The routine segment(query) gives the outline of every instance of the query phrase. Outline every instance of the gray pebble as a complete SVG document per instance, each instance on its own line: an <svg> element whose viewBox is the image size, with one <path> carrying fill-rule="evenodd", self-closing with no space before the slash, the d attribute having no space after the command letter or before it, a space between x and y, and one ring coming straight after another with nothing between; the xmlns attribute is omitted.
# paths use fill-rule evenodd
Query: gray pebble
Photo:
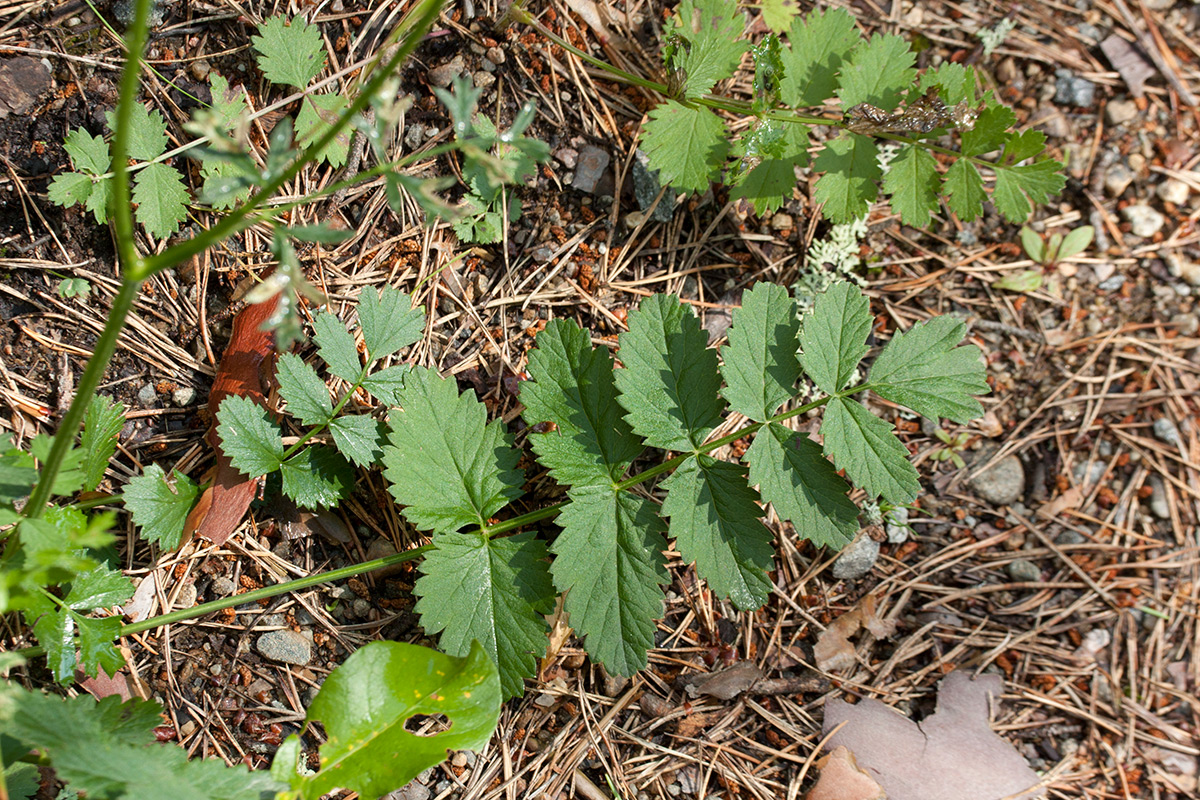
<svg viewBox="0 0 1200 800"><path fill-rule="evenodd" d="M472 78L475 86L480 89L486 89L492 86L496 80L495 76L488 71L481 69L473 74Z"/></svg>
<svg viewBox="0 0 1200 800"><path fill-rule="evenodd" d="M1010 578L1015 582L1038 582L1041 578L1041 570L1037 565L1030 561L1023 559L1019 559L1008 564L1006 570Z"/></svg>
<svg viewBox="0 0 1200 800"><path fill-rule="evenodd" d="M1023 494L1025 483L1024 468L1019 458L1014 455L1009 455L984 472L975 476L971 482L973 487L980 498L994 505L1007 505L1016 501Z"/></svg>
<svg viewBox="0 0 1200 800"><path fill-rule="evenodd" d="M424 139L424 126L417 124L409 124L405 126L404 143L410 150L414 150L420 146Z"/></svg>
<svg viewBox="0 0 1200 800"><path fill-rule="evenodd" d="M486 58L494 64L499 65L505 63L506 59L506 54L500 47L491 47L486 52Z"/></svg>
<svg viewBox="0 0 1200 800"><path fill-rule="evenodd" d="M593 193L611 160L611 156L605 151L590 145L582 148L579 153L575 174L572 184L573 188L586 193Z"/></svg>
<svg viewBox="0 0 1200 800"><path fill-rule="evenodd" d="M1072 530L1068 530L1059 534L1054 538L1057 544L1066 546L1082 544L1086 541L1085 537L1077 532Z"/></svg>
<svg viewBox="0 0 1200 800"><path fill-rule="evenodd" d="M372 607L370 602L361 598L355 600L352 605L352 611L355 616L361 619L365 619L369 614Z"/></svg>
<svg viewBox="0 0 1200 800"><path fill-rule="evenodd" d="M427 73L427 80L432 86L444 88L449 87L456 77L462 76L466 68L462 56L455 56L450 62L434 68Z"/></svg>
<svg viewBox="0 0 1200 800"><path fill-rule="evenodd" d="M1077 76L1065 69L1058 69L1056 73L1055 93L1054 100L1057 104L1088 108L1094 104L1096 86L1093 82Z"/></svg>
<svg viewBox="0 0 1200 800"><path fill-rule="evenodd" d="M158 399L156 390L153 384L147 382L139 391L137 397L139 404L146 407L150 407L156 404Z"/></svg>
<svg viewBox="0 0 1200 800"><path fill-rule="evenodd" d="M1150 475L1149 482L1153 491L1149 499L1149 504L1150 510L1154 517L1161 519L1170 519L1170 506L1168 501L1166 488L1164 483L1160 477L1156 475Z"/></svg>
<svg viewBox="0 0 1200 800"><path fill-rule="evenodd" d="M1161 417L1154 422L1153 429L1154 435L1163 442L1173 446L1179 446L1182 442L1179 432L1174 423L1168 417Z"/></svg>
<svg viewBox="0 0 1200 800"><path fill-rule="evenodd" d="M175 405L181 407L186 407L191 405L195 402L197 395L196 389L190 387L179 387L172 393L172 398Z"/></svg>
<svg viewBox="0 0 1200 800"><path fill-rule="evenodd" d="M224 597L232 595L236 588L234 582L230 579L223 576L215 577L210 586L210 591L213 596L218 597Z"/></svg>
<svg viewBox="0 0 1200 800"><path fill-rule="evenodd" d="M872 568L878 557L880 550L880 545L869 537L864 535L855 540L842 551L833 565L833 576L838 579L855 579L867 574Z"/></svg>
<svg viewBox="0 0 1200 800"><path fill-rule="evenodd" d="M265 633L258 638L256 645L259 652L263 657L273 661L300 666L308 665L312 655L312 642L306 637L299 633L289 630L277 630Z"/></svg>
<svg viewBox="0 0 1200 800"><path fill-rule="evenodd" d="M1164 215L1155 209L1145 204L1135 204L1122 209L1122 215L1130 224L1132 234L1142 238L1149 238L1162 229L1166 221Z"/></svg>
<svg viewBox="0 0 1200 800"><path fill-rule="evenodd" d="M1126 279L1124 275L1120 274L1116 274L1099 283L1098 288L1103 291L1118 291L1123 285Z"/></svg>
<svg viewBox="0 0 1200 800"><path fill-rule="evenodd" d="M554 153L554 158L567 169L573 169L576 165L579 154L577 151L571 148L562 148Z"/></svg>
<svg viewBox="0 0 1200 800"><path fill-rule="evenodd" d="M190 608L196 604L197 596L197 590L194 583L190 582L182 587L175 601L174 608L179 609Z"/></svg>
<svg viewBox="0 0 1200 800"><path fill-rule="evenodd" d="M894 544L900 544L906 541L911 533L908 523L909 515L909 509L904 507L898 507L891 510L887 516L885 528L888 542Z"/></svg>
<svg viewBox="0 0 1200 800"><path fill-rule="evenodd" d="M661 185L658 178L658 172L650 169L648 158L643 151L637 149L632 167L634 194L641 210L645 211L651 206L661 190ZM675 194L668 189L653 214L653 220L659 222L670 222L675 209Z"/></svg>
<svg viewBox="0 0 1200 800"><path fill-rule="evenodd" d="M115 19L126 29L133 24L136 14L137 0L117 0L112 7L112 12ZM148 20L150 29L162 24L164 18L164 11L160 2L152 2Z"/></svg>
<svg viewBox="0 0 1200 800"><path fill-rule="evenodd" d="M1159 184L1156 189L1156 193L1160 200L1180 206L1187 202L1190 192L1190 187L1182 181L1171 178Z"/></svg>
<svg viewBox="0 0 1200 800"><path fill-rule="evenodd" d="M1134 119L1139 115L1139 111L1135 102L1131 100L1114 100L1107 104L1105 111L1106 120L1111 125L1119 125Z"/></svg>
<svg viewBox="0 0 1200 800"><path fill-rule="evenodd" d="M405 786L384 796L381 800L427 800L431 797L431 793L428 787L414 780Z"/></svg>
<svg viewBox="0 0 1200 800"><path fill-rule="evenodd" d="M1105 173L1104 182L1106 192L1113 197L1118 197L1128 188L1135 178L1133 171L1123 162L1119 161L1109 166Z"/></svg>

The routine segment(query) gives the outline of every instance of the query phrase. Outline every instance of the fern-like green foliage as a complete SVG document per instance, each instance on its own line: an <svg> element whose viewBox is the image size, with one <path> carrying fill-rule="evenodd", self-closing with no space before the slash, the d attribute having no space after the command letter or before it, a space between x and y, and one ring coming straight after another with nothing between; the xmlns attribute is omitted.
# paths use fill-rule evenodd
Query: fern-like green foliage
<svg viewBox="0 0 1200 800"><path fill-rule="evenodd" d="M989 92L978 95L975 70L951 62L919 74L909 42L893 34L862 37L849 13L841 9L817 10L799 18L794 3L779 0L763 3L763 16L772 32L749 50L755 63L754 100L745 110L757 119L735 138L713 107L729 109L732 104L715 102L708 95L720 81L733 77L749 44L740 40L743 22L735 0L685 0L672 18L663 56L677 93L650 111L641 142L652 167L676 190L702 193L711 182L723 180L732 187L732 197L749 200L759 214L777 210L796 186L796 168L805 166L808 142L806 124L815 124L811 111L836 99L852 120L827 122L844 130L827 141L810 168L820 174L814 192L826 218L841 224L863 216L882 191L906 225L926 225L942 203L965 221L978 217L989 196L998 212L1011 221L1024 222L1034 205L1059 192L1065 183L1061 163L1044 157L1045 137L1037 131L1011 131L1016 117ZM932 90L943 113L932 128L895 121L877 126L852 124L855 110L868 109L877 116L902 118L927 104ZM940 146L937 151L953 159L943 172L925 140L955 132L961 136L957 153ZM902 143L885 171L879 162L878 137ZM989 195L983 174L995 176Z"/></svg>
<svg viewBox="0 0 1200 800"><path fill-rule="evenodd" d="M873 415L856 396L869 390L923 414L961 420L983 413L975 395L988 392L981 355L975 346L959 346L966 326L951 318L936 318L893 336L863 382L856 382L873 322L866 299L852 284L836 284L818 300L800 328L795 303L780 286L764 283L747 292L734 316L727 347L714 351L691 309L672 296L650 296L629 317L629 331L620 336L619 367L606 348L594 348L588 332L565 320L552 321L539 336L520 392L527 424L536 459L568 493L557 523L560 531L546 548L530 531L507 536L493 519L522 491L517 452L498 422L486 424L483 405L426 369L409 371L396 394L383 459L393 495L412 524L434 536L416 588L421 619L449 653L463 656L477 639L497 661L505 694L519 694L544 650L547 614L557 593L566 593L565 608L591 655L612 671L626 674L645 666L664 599L666 535L715 592L743 610L761 607L771 591L772 535L761 520L765 501L804 538L835 549L847 544L858 530L858 511L840 469L871 498L906 505L918 494L917 475L891 425ZM629 468L646 447L676 453L681 464L658 488L661 504L633 491ZM808 407L826 406L821 445L783 424L804 375L825 395ZM732 411L750 420L754 439L741 464L710 456L712 433Z"/></svg>

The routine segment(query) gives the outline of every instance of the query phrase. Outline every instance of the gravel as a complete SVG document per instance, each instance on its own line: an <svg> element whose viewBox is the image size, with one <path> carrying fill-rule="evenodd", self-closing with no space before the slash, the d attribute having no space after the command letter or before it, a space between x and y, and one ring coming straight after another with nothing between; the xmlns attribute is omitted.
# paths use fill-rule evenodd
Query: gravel
<svg viewBox="0 0 1200 800"><path fill-rule="evenodd" d="M460 56L456 56L450 61L427 72L427 79L430 85L443 88L449 87L456 77L462 76L466 68L464 59Z"/></svg>
<svg viewBox="0 0 1200 800"><path fill-rule="evenodd" d="M1124 193L1124 192L1134 180L1135 176L1131 169L1123 162L1116 162L1106 170L1104 182L1105 190L1110 196L1117 197Z"/></svg>
<svg viewBox="0 0 1200 800"><path fill-rule="evenodd" d="M190 387L179 387L172 393L172 399L175 405L181 407L186 407L191 405L195 402L197 395L196 389Z"/></svg>
<svg viewBox="0 0 1200 800"><path fill-rule="evenodd" d="M312 656L312 642L302 634L289 630L277 630L265 633L258 638L256 645L259 652L263 657L273 661L300 666L304 666L308 664Z"/></svg>
<svg viewBox="0 0 1200 800"><path fill-rule="evenodd" d="M1156 193L1160 200L1179 206L1184 205L1188 200L1190 193L1190 187L1182 181L1175 179L1168 179L1157 186Z"/></svg>
<svg viewBox="0 0 1200 800"><path fill-rule="evenodd" d="M1025 474L1023 465L1019 458L1014 455L1009 455L984 472L974 477L971 483L977 494L983 500L996 506L1007 505L1016 501L1023 494L1025 483Z"/></svg>
<svg viewBox="0 0 1200 800"><path fill-rule="evenodd" d="M237 587L231 579L223 576L215 577L210 586L210 591L213 596L218 597L224 597L232 595Z"/></svg>
<svg viewBox="0 0 1200 800"><path fill-rule="evenodd" d="M606 151L590 145L582 148L579 152L572 187L580 191L588 193L594 192L598 183L603 176L611 160L611 156Z"/></svg>
<svg viewBox="0 0 1200 800"><path fill-rule="evenodd" d="M1096 85L1089 80L1075 76L1070 70L1060 69L1055 72L1056 77L1054 101L1061 105L1070 105L1082 108L1089 108L1094 105Z"/></svg>
<svg viewBox="0 0 1200 800"><path fill-rule="evenodd" d="M1149 478L1149 483L1153 491L1149 499L1149 507L1152 515L1159 519L1170 519L1170 509L1165 484L1159 476L1152 474Z"/></svg>
<svg viewBox="0 0 1200 800"><path fill-rule="evenodd" d="M156 390L154 384L146 383L138 392L137 397L139 404L145 407L150 407L155 405L158 399Z"/></svg>
<svg viewBox="0 0 1200 800"><path fill-rule="evenodd" d="M652 205L661 188L657 171L650 170L648 158L643 151L639 150L635 153L634 162L632 166L634 194L641 210L645 211ZM655 209L652 219L658 222L670 222L675 208L675 194L668 190L664 195L660 203Z"/></svg>
<svg viewBox="0 0 1200 800"><path fill-rule="evenodd" d="M1165 224L1165 216L1155 209L1145 204L1135 204L1122 209L1122 216L1131 224L1131 234L1143 238L1149 238L1160 231Z"/></svg>
<svg viewBox="0 0 1200 800"><path fill-rule="evenodd" d="M1007 573L1012 580L1016 582L1038 582L1041 578L1041 569L1031 561L1023 559L1018 559L1008 564L1006 568Z"/></svg>
<svg viewBox="0 0 1200 800"><path fill-rule="evenodd" d="M1154 422L1153 429L1155 437L1167 444L1174 446L1180 446L1182 442L1179 432L1174 423L1168 417L1161 417Z"/></svg>
<svg viewBox="0 0 1200 800"><path fill-rule="evenodd" d="M885 528L888 542L894 544L900 544L906 541L911 533L908 525L909 509L905 507L898 507L891 510L887 516Z"/></svg>
<svg viewBox="0 0 1200 800"><path fill-rule="evenodd" d="M853 542L839 555L832 568L833 576L838 579L855 579L861 577L869 572L879 556L880 544L867 536L862 536Z"/></svg>
<svg viewBox="0 0 1200 800"><path fill-rule="evenodd" d="M1113 100L1106 106L1105 114L1108 124L1113 125L1120 125L1134 119L1139 116L1139 111L1135 102L1131 100Z"/></svg>

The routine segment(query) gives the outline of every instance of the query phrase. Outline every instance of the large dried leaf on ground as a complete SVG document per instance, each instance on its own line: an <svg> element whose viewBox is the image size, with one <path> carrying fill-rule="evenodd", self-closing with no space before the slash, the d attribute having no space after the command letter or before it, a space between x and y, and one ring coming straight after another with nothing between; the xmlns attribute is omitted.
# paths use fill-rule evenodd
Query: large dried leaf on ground
<svg viewBox="0 0 1200 800"><path fill-rule="evenodd" d="M819 634L813 649L814 657L818 668L826 672L853 667L856 662L855 649L849 638L862 628L867 630L877 638L884 638L894 633L894 621L882 620L876 615L876 595L868 594L856 606L836 619L823 631Z"/></svg>
<svg viewBox="0 0 1200 800"><path fill-rule="evenodd" d="M824 728L826 733L846 722L829 740L829 747L845 746L856 755L859 766L883 787L889 800L1031 800L1041 796L1038 776L1011 745L990 729L988 721L989 697L998 697L1003 690L1003 680L990 674L972 681L965 672L955 671L940 684L936 713L917 724L877 700L865 699L854 705L835 699L826 702Z"/></svg>
<svg viewBox="0 0 1200 800"><path fill-rule="evenodd" d="M838 747L817 762L820 774L817 784L806 797L806 800L885 800L886 794L876 781L858 767L854 754L844 747Z"/></svg>

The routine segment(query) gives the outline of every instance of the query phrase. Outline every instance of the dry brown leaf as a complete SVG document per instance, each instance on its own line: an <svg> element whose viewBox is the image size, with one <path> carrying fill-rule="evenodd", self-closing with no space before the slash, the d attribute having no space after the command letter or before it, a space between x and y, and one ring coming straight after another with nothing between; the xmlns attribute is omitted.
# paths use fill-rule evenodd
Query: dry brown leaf
<svg viewBox="0 0 1200 800"><path fill-rule="evenodd" d="M1082 487L1075 486L1068 489L1057 497L1043 504L1038 510L1039 515L1047 519L1053 519L1068 510L1074 510L1080 508L1083 504L1085 497Z"/></svg>
<svg viewBox="0 0 1200 800"><path fill-rule="evenodd" d="M1132 95L1137 99L1145 95L1144 85L1147 80L1157 74L1157 69L1145 59L1139 50L1115 32L1100 43L1100 48L1128 86Z"/></svg>
<svg viewBox="0 0 1200 800"><path fill-rule="evenodd" d="M852 609L833 621L818 637L813 649L817 667L826 672L852 668L856 661L854 645L848 640L863 627L877 638L884 638L894 633L894 622L879 619L876 613L877 597L873 594L868 594Z"/></svg>
<svg viewBox="0 0 1200 800"><path fill-rule="evenodd" d="M750 689L763 677L763 671L751 661L742 661L732 666L716 672L689 676L679 682L679 685L692 699L704 694L721 700L729 700Z"/></svg>
<svg viewBox="0 0 1200 800"><path fill-rule="evenodd" d="M807 796L805 800L884 800L888 796L873 778L858 767L854 754L843 746L839 746L816 763L820 773L817 783Z"/></svg>
<svg viewBox="0 0 1200 800"><path fill-rule="evenodd" d="M966 673L957 670L946 677L940 685L936 713L917 724L877 700L865 699L854 705L835 699L826 702L824 728L827 733L843 723L847 723L829 739L829 747L845 746L855 753L860 767L881 785L891 800L1032 800L1043 795L1038 778L1022 756L989 727L989 697L998 697L1003 690L1002 678L989 674L973 681Z"/></svg>

